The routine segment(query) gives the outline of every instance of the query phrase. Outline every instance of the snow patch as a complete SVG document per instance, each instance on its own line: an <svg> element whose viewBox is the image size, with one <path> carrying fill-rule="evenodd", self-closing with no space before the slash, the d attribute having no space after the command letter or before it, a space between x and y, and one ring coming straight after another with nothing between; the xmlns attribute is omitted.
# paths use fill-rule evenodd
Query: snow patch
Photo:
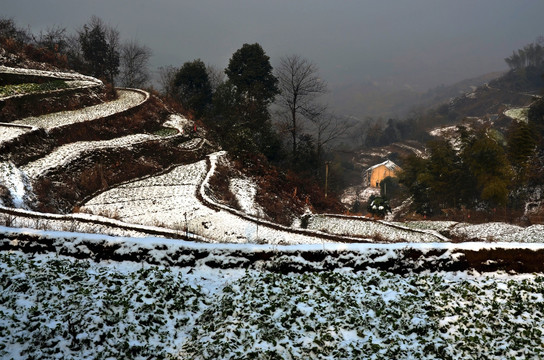
<svg viewBox="0 0 544 360"><path fill-rule="evenodd" d="M257 192L257 186L251 179L247 178L231 178L229 186L230 191L235 195L238 203L241 208L241 210L247 214L259 217L266 212L256 203L255 199Z"/></svg>
<svg viewBox="0 0 544 360"><path fill-rule="evenodd" d="M528 114L529 108L527 107L522 107L520 108L515 108L509 109L504 112L504 115L519 122L529 123L528 122Z"/></svg>
<svg viewBox="0 0 544 360"><path fill-rule="evenodd" d="M6 187L10 192L13 204L16 208L28 208L29 203L33 197L31 184L25 173L15 166L12 162L7 161L5 162L0 162L0 184Z"/></svg>

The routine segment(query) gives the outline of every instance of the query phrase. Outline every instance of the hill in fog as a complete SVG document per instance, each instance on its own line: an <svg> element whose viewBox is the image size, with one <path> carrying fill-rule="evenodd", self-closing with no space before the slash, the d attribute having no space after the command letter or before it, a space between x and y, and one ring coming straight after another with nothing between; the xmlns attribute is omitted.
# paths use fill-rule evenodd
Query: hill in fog
<svg viewBox="0 0 544 360"><path fill-rule="evenodd" d="M370 117L377 118L401 118L415 108L429 108L448 101L453 98L472 91L477 87L501 76L503 72L491 72L481 76L460 81L451 85L442 85L425 91L406 85L399 84L393 80L386 82L364 82L339 85L332 88L327 100L338 113L359 119Z"/></svg>

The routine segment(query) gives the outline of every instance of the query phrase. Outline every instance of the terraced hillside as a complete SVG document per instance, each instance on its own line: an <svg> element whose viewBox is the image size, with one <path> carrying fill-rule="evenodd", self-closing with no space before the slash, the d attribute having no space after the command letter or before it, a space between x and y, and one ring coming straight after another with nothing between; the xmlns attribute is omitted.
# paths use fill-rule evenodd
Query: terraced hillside
<svg viewBox="0 0 544 360"><path fill-rule="evenodd" d="M1 97L0 102L3 106L0 139L0 166L2 170L2 201L4 205L49 212L70 213L86 199L99 192L126 181L162 172L175 165L194 162L211 151L211 145L198 137L202 134L188 132L192 125L184 118L170 113L160 100L141 90L131 89L117 89L117 98L109 101L103 101L105 88L99 80L75 74L0 67L0 77L12 83L10 87L18 87L19 92ZM32 116L12 119L15 113L9 110L15 100L21 105L36 101L36 96L52 106L34 109ZM35 92L32 84L46 83L51 79L70 83L69 88L46 90ZM61 103L70 102L72 98L80 98L78 108L65 111L49 112L51 108L60 108L58 96L61 92L63 97ZM82 77L85 81L73 80Z"/></svg>
<svg viewBox="0 0 544 360"><path fill-rule="evenodd" d="M184 229L186 237L189 231L211 241L279 243L309 243L327 241L365 241L349 234L331 234L327 231L311 230L281 226L266 220L265 211L240 211L219 203L211 192L208 181L214 175L215 163L225 155L217 154L204 161L214 148L204 137L204 131L197 132L190 121L179 115L170 113L158 100L144 91L132 89L118 89L116 99L61 112L46 112L1 123L2 133L0 138L1 160L4 205L47 213L71 214L74 210L115 218L131 224L152 226L174 230ZM44 83L51 79L62 81L77 78L75 74L17 69L2 67L3 78L24 83ZM64 97L69 98L79 91L94 90L90 97L102 98L104 89L100 81L85 76L85 82L73 85ZM1 98L5 103L15 97L23 102L34 99L36 92L23 92ZM50 215L16 214L12 208L9 216L15 216L21 221L26 218L57 220ZM235 191L241 202L253 204L255 194L244 194L245 186ZM55 101L59 93L58 89L39 92L40 98ZM409 233L415 232L428 241L441 240L440 236L407 229ZM242 181L251 179L232 179Z"/></svg>
<svg viewBox="0 0 544 360"><path fill-rule="evenodd" d="M228 179L237 207L222 203L209 184L218 163L229 164L225 153L213 153L218 149L208 141L204 130L195 128L191 121L168 110L159 99L142 90L132 89L117 89L117 98L87 106L82 99L80 108L51 113L46 106L41 113L0 123L0 139L1 197L5 222L14 225L67 230L88 228L92 222L96 229L87 230L116 234L119 227L134 233L197 239L210 242L289 244L335 242L441 242L453 239L481 239L461 224L451 224L447 227L428 228L353 217L307 214L303 223L296 219L291 226L283 226L272 222L255 201L257 190L254 179L243 177ZM105 99L105 88L99 80L76 74L0 67L1 77L13 83L46 83L51 80L74 82L64 97L68 103L71 97ZM495 236L495 241L538 241L541 228L536 225L530 228L510 228L505 237ZM0 98L5 103L14 97L23 101L31 101L37 93L22 91ZM40 91L40 99L56 104L60 89ZM22 212L13 208L37 211Z"/></svg>
<svg viewBox="0 0 544 360"><path fill-rule="evenodd" d="M289 226L275 224L255 199L259 191L256 180L243 174L227 179L234 201L226 204L211 184L219 164L229 166L228 155L206 140L206 134L187 119L168 110L161 101L143 90L119 89L117 98L107 100L101 83L96 81L79 96L77 87L63 95L94 98L87 106L82 99L77 108L51 112L58 104L29 116L1 120L0 132L0 358L177 358L182 359L245 358L389 358L400 355L409 358L464 358L476 353L485 358L536 358L542 356L542 277L534 274L544 272L544 226L519 227L503 224L470 225L451 221L397 223L343 215L306 213ZM56 88L39 95L42 101L55 103L58 92ZM504 272L525 273L513 277ZM40 73L31 72L33 82Z"/></svg>

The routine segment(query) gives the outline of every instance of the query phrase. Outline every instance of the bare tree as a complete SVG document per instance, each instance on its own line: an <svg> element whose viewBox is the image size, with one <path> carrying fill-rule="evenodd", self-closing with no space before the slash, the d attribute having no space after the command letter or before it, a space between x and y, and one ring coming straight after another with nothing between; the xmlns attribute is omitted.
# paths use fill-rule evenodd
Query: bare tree
<svg viewBox="0 0 544 360"><path fill-rule="evenodd" d="M59 53L65 53L67 46L67 42L66 29L55 24L55 26L48 28L45 32L41 31L40 32L37 43L42 46L54 52Z"/></svg>
<svg viewBox="0 0 544 360"><path fill-rule="evenodd" d="M76 33L66 35L66 47L65 52L67 56L68 62L70 67L75 70L81 72L85 72L85 58L84 60L81 44L79 40L79 35L80 34Z"/></svg>
<svg viewBox="0 0 544 360"><path fill-rule="evenodd" d="M111 84L114 85L114 81L115 77L119 74L120 56L120 46L121 48L120 39L120 34L118 30L109 25L105 27L106 40L109 45L109 50L107 53L107 63L108 65L106 71L110 80Z"/></svg>
<svg viewBox="0 0 544 360"><path fill-rule="evenodd" d="M161 91L163 95L170 97L174 97L176 93L175 81L175 77L179 69L173 66L169 65L167 66L162 66L158 68L159 79L159 83L161 87Z"/></svg>
<svg viewBox="0 0 544 360"><path fill-rule="evenodd" d="M322 156L325 147L331 145L334 141L339 139L348 134L348 133L355 125L354 123L349 121L345 118L343 118L331 113L325 113L310 119L312 123L315 127L315 131L317 139L316 143L317 151L317 158L320 163Z"/></svg>
<svg viewBox="0 0 544 360"><path fill-rule="evenodd" d="M121 66L120 79L121 85L127 87L140 88L146 86L149 81L150 77L148 66L149 60L152 54L151 49L144 45L140 45L137 41L132 40L123 44L121 48L120 60Z"/></svg>
<svg viewBox="0 0 544 360"><path fill-rule="evenodd" d="M17 26L15 22L12 18L8 18L0 17L0 40L5 39L12 39L20 43L24 44L29 43L32 39L30 28L26 29L21 28Z"/></svg>
<svg viewBox="0 0 544 360"><path fill-rule="evenodd" d="M225 79L225 75L224 71L212 65L207 65L207 71L212 90L214 93L218 87L223 83Z"/></svg>
<svg viewBox="0 0 544 360"><path fill-rule="evenodd" d="M298 137L302 131L304 122L308 119L315 119L325 112L326 107L316 102L316 99L327 91L326 83L319 77L317 66L308 60L298 55L292 55L281 58L276 77L279 81L280 94L278 100L278 104L283 110L283 118L284 126L291 136L292 144L292 153L295 157L297 150L297 141Z"/></svg>

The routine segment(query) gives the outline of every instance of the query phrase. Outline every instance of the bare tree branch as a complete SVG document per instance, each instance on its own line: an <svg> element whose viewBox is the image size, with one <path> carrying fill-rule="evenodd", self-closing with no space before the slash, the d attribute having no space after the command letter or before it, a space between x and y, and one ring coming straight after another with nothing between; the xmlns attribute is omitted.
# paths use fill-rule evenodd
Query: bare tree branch
<svg viewBox="0 0 544 360"><path fill-rule="evenodd" d="M345 135L356 125L352 122L349 122L347 119L339 117L334 114L326 113L310 119L315 128L317 139L317 150L318 158L320 161L324 148Z"/></svg>
<svg viewBox="0 0 544 360"><path fill-rule="evenodd" d="M318 75L318 69L316 65L298 55L291 55L281 59L280 64L276 72L279 83L280 94L277 103L283 110L286 115L283 118L285 122L284 126L291 135L293 156L297 150L297 139L303 128L305 120L318 117L325 111L326 107L316 102L316 99L327 91L327 85Z"/></svg>
<svg viewBox="0 0 544 360"><path fill-rule="evenodd" d="M136 40L131 40L131 41L124 43L121 49L121 68L120 81L123 86L128 87L140 88L146 86L150 78L148 67L148 63L152 53L149 47L140 45Z"/></svg>
<svg viewBox="0 0 544 360"><path fill-rule="evenodd" d="M170 66L162 66L158 68L159 78L159 85L160 83L162 94L171 97L175 97L175 86L174 84L175 76L179 69L173 66L169 65Z"/></svg>

